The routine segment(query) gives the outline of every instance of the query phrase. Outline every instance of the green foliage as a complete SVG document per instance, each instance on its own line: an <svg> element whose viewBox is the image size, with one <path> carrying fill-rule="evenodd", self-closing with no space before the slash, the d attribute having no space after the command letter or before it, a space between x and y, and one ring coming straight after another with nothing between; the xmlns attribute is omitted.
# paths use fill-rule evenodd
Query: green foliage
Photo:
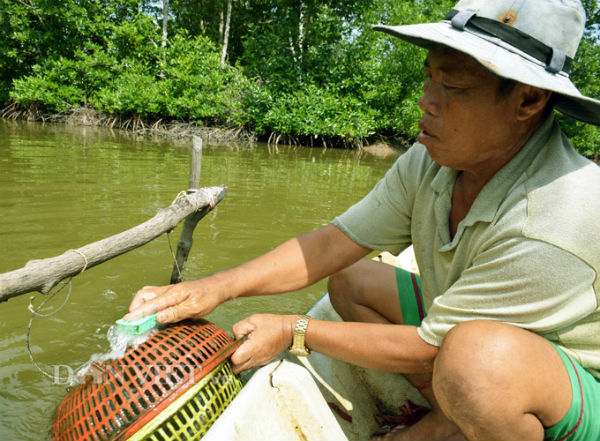
<svg viewBox="0 0 600 441"><path fill-rule="evenodd" d="M48 60L43 66L37 65L32 66L33 74L14 80L11 96L15 102L25 107L35 104L42 105L50 111L61 111L86 105L89 97L102 88L107 86L119 71L119 64L116 58L109 55L98 46L93 44L85 50L76 50L72 58L60 57Z"/></svg>
<svg viewBox="0 0 600 441"><path fill-rule="evenodd" d="M259 135L264 135L269 131L269 127L266 126L267 122L265 116L269 112L273 105L273 97L267 88L258 82L252 82L248 81L247 87L243 88L240 97L240 104L241 110L236 118L240 125L253 130Z"/></svg>
<svg viewBox="0 0 600 441"><path fill-rule="evenodd" d="M91 101L99 110L117 115L131 115L152 118L166 117L176 119L200 121L209 124L233 124L242 110L240 106L242 91L250 83L232 66L220 66L219 55L211 42L205 36L189 39L177 34L171 38L170 46L165 53L164 63L157 65L157 70L149 69L140 63L132 64L109 84L100 90Z"/></svg>
<svg viewBox="0 0 600 441"><path fill-rule="evenodd" d="M294 92L282 94L275 100L271 109L265 116L265 124L276 132L286 134L334 137L336 136L353 140L364 138L375 134L375 123L376 111L354 98L347 96L340 96L337 92L324 89L314 85L308 85Z"/></svg>
<svg viewBox="0 0 600 441"><path fill-rule="evenodd" d="M583 94L595 98L600 98L600 78L598 74L600 70L600 48L598 34L598 26L600 22L600 5L597 1L585 0L583 3L587 13L588 21L586 31L580 44L571 75L572 80ZM600 154L600 128L595 126L574 121L564 117L560 117L561 125L578 151L587 156L594 156Z"/></svg>
<svg viewBox="0 0 600 441"><path fill-rule="evenodd" d="M48 61L42 66L37 65L32 68L32 74L14 81L11 96L15 102L25 107L40 105L51 111L61 111L90 104L99 111L118 116L129 117L133 116L151 119L168 118L199 121L211 124L236 124L243 114L241 107L243 91L251 84L237 69L230 66L220 66L220 58L216 48L206 37L189 38L182 35L171 36L169 47L164 52L148 42L155 36L154 29L149 28L146 35L136 34L130 22L111 28L113 38L104 47L91 43L84 50L75 50L72 58L59 57Z"/></svg>
<svg viewBox="0 0 600 441"><path fill-rule="evenodd" d="M422 91L424 50L371 29L372 23L403 24L440 20L455 5L453 0L322 0L234 0L227 52L228 64L220 65L228 0L171 0L167 46L162 47L162 2L146 0L0 0L0 103L10 99L24 107L37 106L52 112L87 106L118 117L196 121L204 124L246 128L266 138L273 132L315 139L354 141L380 134L405 138L417 136L420 113L417 103ZM573 80L587 96L600 97L600 47L598 43L600 7L596 0L583 0L588 16L588 25L572 75ZM577 148L588 156L600 151L600 130L562 117L561 122Z"/></svg>
<svg viewBox="0 0 600 441"><path fill-rule="evenodd" d="M114 26L130 24L138 33L144 20L151 22L148 18L138 13L138 2L131 0L63 0L59 2L52 0L0 0L0 79L1 89L10 89L12 81L31 74L35 66L44 66L48 61L63 58L72 59L76 51L90 43L105 46L114 42Z"/></svg>
<svg viewBox="0 0 600 441"><path fill-rule="evenodd" d="M304 2L304 30L302 47L299 43L298 29L300 17L299 1L263 1L260 11L248 10L255 18L247 28L242 53L237 58L246 75L259 81L269 90L274 105L258 125L263 129L292 134L337 136L350 139L368 137L376 133L415 136L418 132L417 124L420 113L416 104L421 89L424 52L420 49L371 30L370 24L380 22L396 23L438 19L446 13L451 2L425 2L416 9L413 2L352 1ZM265 3L269 3L269 14L261 16Z"/></svg>
<svg viewBox="0 0 600 441"><path fill-rule="evenodd" d="M240 98L241 92L248 82L237 69L227 65L220 67L220 57L213 44L205 37L197 37L191 40L176 36L172 41L166 57L167 61L164 70L164 87L166 102L166 115L177 118L200 120L209 123L226 124L235 122L235 115L241 112L240 105Z"/></svg>
<svg viewBox="0 0 600 441"><path fill-rule="evenodd" d="M155 77L147 73L139 66L134 66L119 76L115 78L111 85L100 90L94 97L92 102L98 110L112 114L123 116L139 116L145 118L155 115L160 115L164 109L164 101L162 91L159 83L155 81Z"/></svg>
<svg viewBox="0 0 600 441"><path fill-rule="evenodd" d="M41 105L49 110L58 111L62 111L66 110L70 107L70 102L81 102L83 97L80 90L76 87L65 84L59 84L47 78L38 76L33 76L22 80L15 80L11 95L18 97L17 103L25 107L31 107L37 105Z"/></svg>

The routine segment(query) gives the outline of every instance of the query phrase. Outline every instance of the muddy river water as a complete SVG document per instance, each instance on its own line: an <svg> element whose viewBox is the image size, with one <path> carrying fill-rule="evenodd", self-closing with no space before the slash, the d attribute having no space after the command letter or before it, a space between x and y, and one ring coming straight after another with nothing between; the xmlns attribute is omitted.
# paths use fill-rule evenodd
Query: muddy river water
<svg viewBox="0 0 600 441"><path fill-rule="evenodd" d="M137 137L104 129L0 121L0 273L20 268L30 260L51 257L123 231L152 217L159 209L168 206L188 182L191 142ZM281 146L276 150L265 145L204 145L201 186L227 184L229 194L196 228L193 246L183 279L193 279L243 262L272 248L290 237L322 226L368 192L395 160L395 156L379 157L362 152ZM168 284L173 262L166 234L145 246L86 271L72 280L72 291L67 305L54 316L35 318L31 332L31 349L36 360L48 370L65 372L86 362L92 354L108 350L106 334L110 325L124 314L133 294L142 285ZM65 393L65 385L42 376L30 361L26 348L26 333L31 314L27 308L32 295L36 294L36 305L43 299L41 294L29 293L0 304L0 441L46 441L53 412ZM206 318L229 331L235 322L254 312L303 313L325 292L325 281L312 287L280 296L237 300L224 305ZM64 302L66 289L51 300L52 309ZM181 230L177 228L170 236L175 247Z"/></svg>

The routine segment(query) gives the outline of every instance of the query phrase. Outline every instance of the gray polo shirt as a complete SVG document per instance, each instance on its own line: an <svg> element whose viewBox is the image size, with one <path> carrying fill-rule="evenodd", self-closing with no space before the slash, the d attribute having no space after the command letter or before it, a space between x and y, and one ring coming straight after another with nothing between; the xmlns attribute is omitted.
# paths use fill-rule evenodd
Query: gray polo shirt
<svg viewBox="0 0 600 441"><path fill-rule="evenodd" d="M486 319L504 322L536 332L559 345L595 375L600 378L600 214L600 167L577 154L551 116L511 161L502 168L483 188L451 241L449 227L452 190L458 173L434 162L423 145L417 143L398 159L385 176L366 197L334 220L333 224L361 246L398 253L413 243L421 275L424 301L428 314L418 329L419 335L428 343L439 346L446 333L456 324L475 319Z"/></svg>

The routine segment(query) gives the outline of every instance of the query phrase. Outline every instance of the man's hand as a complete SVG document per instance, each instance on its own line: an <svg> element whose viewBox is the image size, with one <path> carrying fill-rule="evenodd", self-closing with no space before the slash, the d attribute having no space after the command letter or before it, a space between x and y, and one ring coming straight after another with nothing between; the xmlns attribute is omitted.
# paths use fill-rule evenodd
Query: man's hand
<svg viewBox="0 0 600 441"><path fill-rule="evenodd" d="M157 319L159 323L173 323L188 318L200 318L212 312L217 306L226 300L214 290L210 290L210 283L205 279L194 280L166 286L145 286L137 292L129 308L129 313L123 318L130 320L158 311Z"/></svg>
<svg viewBox="0 0 600 441"><path fill-rule="evenodd" d="M233 366L233 371L237 373L248 369L266 364L291 346L293 337L293 330L298 316L292 315L255 314L237 323L233 327L233 332L236 339L240 339L247 336L246 340L236 351L231 358Z"/></svg>

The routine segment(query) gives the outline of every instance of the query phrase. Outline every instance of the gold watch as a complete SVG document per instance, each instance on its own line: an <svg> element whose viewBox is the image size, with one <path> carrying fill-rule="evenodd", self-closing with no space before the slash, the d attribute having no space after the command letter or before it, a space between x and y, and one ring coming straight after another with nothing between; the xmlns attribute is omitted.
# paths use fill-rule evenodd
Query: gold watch
<svg viewBox="0 0 600 441"><path fill-rule="evenodd" d="M300 315L297 320L295 325L292 346L289 348L289 352L297 356L307 356L310 354L310 350L305 346L305 336L308 324L310 317L305 315Z"/></svg>

